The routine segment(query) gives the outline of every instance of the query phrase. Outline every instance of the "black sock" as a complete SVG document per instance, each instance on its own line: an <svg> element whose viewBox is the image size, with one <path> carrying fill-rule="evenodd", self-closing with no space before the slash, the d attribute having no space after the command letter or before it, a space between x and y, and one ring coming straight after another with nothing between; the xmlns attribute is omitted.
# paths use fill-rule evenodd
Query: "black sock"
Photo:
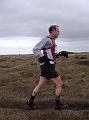
<svg viewBox="0 0 89 120"><path fill-rule="evenodd" d="M59 106L60 104L60 96L56 96L55 101L56 106Z"/></svg>
<svg viewBox="0 0 89 120"><path fill-rule="evenodd" d="M60 100L55 100L56 104L56 106L59 106L60 104Z"/></svg>
<svg viewBox="0 0 89 120"><path fill-rule="evenodd" d="M29 102L34 102L35 96L31 95L31 99L30 97Z"/></svg>

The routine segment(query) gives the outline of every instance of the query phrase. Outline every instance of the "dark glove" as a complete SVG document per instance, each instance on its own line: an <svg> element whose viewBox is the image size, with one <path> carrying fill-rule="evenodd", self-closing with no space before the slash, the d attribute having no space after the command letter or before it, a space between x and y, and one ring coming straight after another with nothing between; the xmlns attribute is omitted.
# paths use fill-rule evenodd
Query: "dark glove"
<svg viewBox="0 0 89 120"><path fill-rule="evenodd" d="M56 54L56 58L59 58L60 54L60 52Z"/></svg>
<svg viewBox="0 0 89 120"><path fill-rule="evenodd" d="M49 63L50 59L45 56L38 58L38 62L43 63Z"/></svg>

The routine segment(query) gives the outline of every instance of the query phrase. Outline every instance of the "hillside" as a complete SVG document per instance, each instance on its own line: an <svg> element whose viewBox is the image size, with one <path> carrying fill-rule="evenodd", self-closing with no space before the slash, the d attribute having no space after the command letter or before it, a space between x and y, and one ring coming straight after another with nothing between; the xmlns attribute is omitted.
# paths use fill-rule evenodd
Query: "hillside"
<svg viewBox="0 0 89 120"><path fill-rule="evenodd" d="M84 54L80 53L82 54L75 54L69 55L69 58L65 58L63 57L57 58L57 62L56 67L57 70L60 74L63 80L63 87L61 97L61 101L64 103L68 104L70 106L66 109L63 109L59 111L55 110L54 109L54 99L55 95L54 94L54 85L51 80L48 81L48 85L39 93L35 102L38 108L38 109L33 111L29 109L27 105L26 104L26 100L29 98L32 91L39 79L40 71L39 66L36 59L34 56L26 55L16 55L4 56L0 56L0 120L89 120L89 54Z"/></svg>

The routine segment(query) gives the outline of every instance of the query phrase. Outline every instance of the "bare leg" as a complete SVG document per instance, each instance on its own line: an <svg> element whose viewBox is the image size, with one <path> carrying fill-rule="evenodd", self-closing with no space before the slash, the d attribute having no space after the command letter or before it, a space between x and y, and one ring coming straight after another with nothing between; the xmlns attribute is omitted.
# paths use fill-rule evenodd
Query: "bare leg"
<svg viewBox="0 0 89 120"><path fill-rule="evenodd" d="M40 90L46 85L47 81L48 80L44 77L39 76L41 77L40 78L39 82L35 88L34 89L29 100L28 102L27 100L27 104L31 109L35 109L34 102L35 97Z"/></svg>
<svg viewBox="0 0 89 120"><path fill-rule="evenodd" d="M55 109L60 110L61 109L60 104L61 106L60 100L60 96L62 88L62 81L59 75L57 78L53 78L52 80L55 84L56 85L55 92Z"/></svg>
<svg viewBox="0 0 89 120"><path fill-rule="evenodd" d="M60 96L62 88L62 81L59 75L57 78L53 78L52 80L55 84L56 86L55 90L55 94L56 96Z"/></svg>
<svg viewBox="0 0 89 120"><path fill-rule="evenodd" d="M40 76L40 78L39 82L35 88L34 89L32 93L33 96L37 96L35 95L46 85L47 81L48 80L44 77Z"/></svg>

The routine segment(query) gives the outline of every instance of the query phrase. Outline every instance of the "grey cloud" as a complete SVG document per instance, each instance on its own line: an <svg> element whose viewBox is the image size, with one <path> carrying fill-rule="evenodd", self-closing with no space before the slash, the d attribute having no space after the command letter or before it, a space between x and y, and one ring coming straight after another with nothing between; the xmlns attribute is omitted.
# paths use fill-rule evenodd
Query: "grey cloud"
<svg viewBox="0 0 89 120"><path fill-rule="evenodd" d="M65 38L70 38L68 39L77 38L88 37L89 39L89 1L87 0L65 0L48 0L26 0L0 0L0 36L41 36L46 35L48 31L47 30L50 24L57 24L59 25L61 30L61 34L60 37Z"/></svg>

